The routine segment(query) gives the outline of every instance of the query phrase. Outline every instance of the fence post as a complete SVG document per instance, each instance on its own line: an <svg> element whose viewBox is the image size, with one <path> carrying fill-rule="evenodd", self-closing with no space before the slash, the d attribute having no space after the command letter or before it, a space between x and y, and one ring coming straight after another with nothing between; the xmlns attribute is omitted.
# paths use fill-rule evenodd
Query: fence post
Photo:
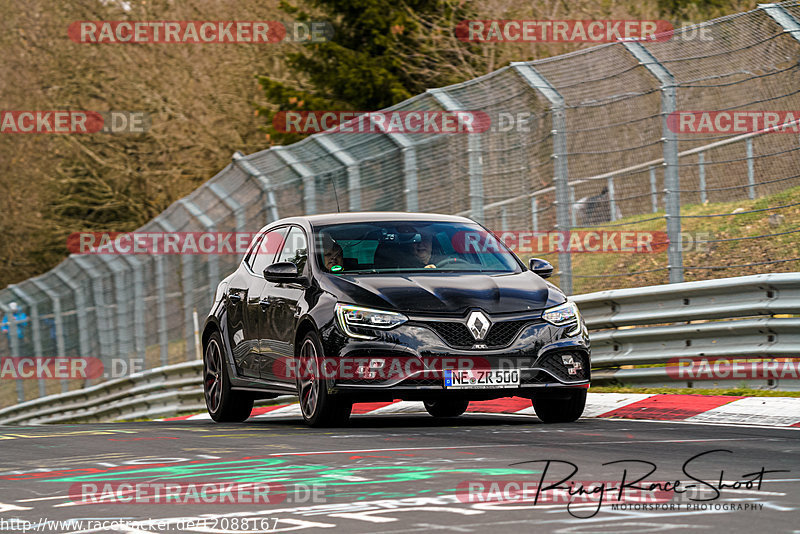
<svg viewBox="0 0 800 534"><path fill-rule="evenodd" d="M746 154L747 158L748 180L748 196L750 200L755 200L755 182L754 169L753 146L752 137L746 138Z"/></svg>
<svg viewBox="0 0 800 534"><path fill-rule="evenodd" d="M85 257L74 254L70 257L74 259L75 264L85 272L91 280L92 288L92 298L95 308L96 328L100 350L100 357L104 364L104 370L107 366L106 359L113 357L114 351L114 343L111 337L111 332L113 321L110 316L110 311L105 299L102 280L103 276L97 272L94 266ZM64 284L71 288L77 296L78 286L64 274L60 272L55 272Z"/></svg>
<svg viewBox="0 0 800 534"><path fill-rule="evenodd" d="M112 273L115 290L116 312L116 324L117 352L118 356L124 360L126 365L126 369L130 368L130 354L132 351L131 326L131 322L128 317L127 310L128 305L131 301L130 296L127 291L129 286L125 280L125 268L115 263L115 259L103 254L98 254L99 259L104 262Z"/></svg>
<svg viewBox="0 0 800 534"><path fill-rule="evenodd" d="M360 171L357 161L345 151L332 139L330 135L322 134L316 134L312 136L316 142L339 162L346 167L348 176L348 196L349 200L348 211L361 211L361 194Z"/></svg>
<svg viewBox="0 0 800 534"><path fill-rule="evenodd" d="M269 179L259 170L240 152L235 152L232 157L233 163L243 170L247 174L255 179L264 196L267 215L267 222L273 222L280 219L273 189Z"/></svg>
<svg viewBox="0 0 800 534"><path fill-rule="evenodd" d="M194 301L193 297L194 289L194 257L190 254L181 254L181 281L184 329L185 352L187 361L191 361L195 359L193 316ZM176 233L176 228L165 217L161 216L156 218L156 222L167 232Z"/></svg>
<svg viewBox="0 0 800 534"><path fill-rule="evenodd" d="M16 284L12 284L7 287L11 291L21 300L25 303L29 310L29 323L31 327L33 349L35 358L42 358L43 354L41 341L40 320L38 310L38 306L36 300L31 297ZM46 395L44 377L39 377L38 382L38 388L39 398Z"/></svg>
<svg viewBox="0 0 800 534"><path fill-rule="evenodd" d="M607 185L609 198L609 202L610 216L611 221L616 221L617 219L616 215L617 207L615 197L615 193L613 177L609 177L607 180Z"/></svg>
<svg viewBox="0 0 800 534"><path fill-rule="evenodd" d="M706 184L706 180L704 156L704 152L699 152L698 155L699 186L700 192L700 196L701 204L705 204L707 197Z"/></svg>
<svg viewBox="0 0 800 534"><path fill-rule="evenodd" d="M85 296L80 285L59 269L53 269L53 274L74 294L76 316L79 333L79 350L85 358L89 350L89 327L87 323L88 308ZM57 342L58 357L66 357L66 342L60 296L52 293L53 289L46 286L41 282L37 282L37 287L48 293L53 301ZM98 344L101 340L99 328L101 312L99 306L95 303L95 323L98 333ZM61 380L62 393L68 390L67 380ZM105 334L101 337L105 341ZM88 376L85 383L89 383ZM102 360L102 353L99 358Z"/></svg>
<svg viewBox="0 0 800 534"><path fill-rule="evenodd" d="M658 194L656 188L656 176L655 167L649 167L649 172L651 192L652 212L655 213L658 211Z"/></svg>
<svg viewBox="0 0 800 534"><path fill-rule="evenodd" d="M6 317L8 321L4 326L8 328L7 335L9 341L11 356L13 358L20 358L17 320L7 305L0 302L0 312L5 319ZM16 382L17 402L19 403L24 402L25 399L23 377L17 377Z"/></svg>
<svg viewBox="0 0 800 534"><path fill-rule="evenodd" d="M56 339L56 353L59 358L66 358L66 346L64 334L63 321L61 306L60 295L52 290L44 281L38 277L31 279L31 282L52 301ZM61 384L62 393L68 390L66 381L62 379ZM56 276L58 277L58 271L55 271Z"/></svg>
<svg viewBox="0 0 800 534"><path fill-rule="evenodd" d="M684 272L681 246L680 191L680 179L679 174L677 136L668 126L668 119L670 114L676 111L676 84L673 76L641 43L633 41L624 41L623 45L640 63L645 68L656 78L660 85L661 95L661 110L664 169L664 186L666 195L665 206L667 229L669 243L668 252L669 283L676 283L684 281Z"/></svg>
<svg viewBox="0 0 800 534"><path fill-rule="evenodd" d="M307 166L300 162L287 147L279 146L272 147L272 149L280 159L284 161L303 181L303 191L304 209L306 214L313 214L317 213L316 202L316 181L314 173L309 170Z"/></svg>
<svg viewBox="0 0 800 534"><path fill-rule="evenodd" d="M183 198L178 201L189 213L192 217L199 221L207 232L216 232L216 223L204 212L195 204L187 198ZM204 254L206 259L208 280L208 292L213 295L214 290L220 279L219 272L219 255L216 250L209 254ZM194 291L201 288L194 287L192 297L194 297ZM203 313L209 311L203 308ZM193 301L193 307L195 306Z"/></svg>
<svg viewBox="0 0 800 534"><path fill-rule="evenodd" d="M246 228L246 213L241 204L232 198L228 192L219 183L209 183L208 186L209 190L223 202L231 211L234 214L236 227L236 232L243 232Z"/></svg>
<svg viewBox="0 0 800 534"><path fill-rule="evenodd" d="M574 193L569 185L566 133L566 123L565 102L563 96L537 71L529 64L522 62L510 64L522 77L527 84L545 97L550 104L552 122L554 175L556 218L556 229L561 232L567 232L575 225ZM573 288L571 256L569 252L559 252L558 256L559 278L559 284L561 288L567 295L571 295Z"/></svg>
<svg viewBox="0 0 800 534"><path fill-rule="evenodd" d="M155 255L156 285L157 307L158 333L158 340L160 348L160 358L162 367L168 365L168 331L166 315L166 298L165 265L166 259L163 254Z"/></svg>
<svg viewBox="0 0 800 534"><path fill-rule="evenodd" d="M484 223L484 193L481 133L467 133L467 141L468 165L470 196L470 218L479 223ZM427 90L446 111L464 111L463 106L443 88L437 88ZM459 115L459 123L463 117Z"/></svg>
<svg viewBox="0 0 800 534"><path fill-rule="evenodd" d="M418 194L418 180L417 169L416 148L414 143L406 135L399 133L387 133L384 122L378 120L374 114L370 114L370 119L374 125L378 127L392 142L400 148L403 158L404 190L406 211L413 212L419 211Z"/></svg>
<svg viewBox="0 0 800 534"><path fill-rule="evenodd" d="M133 275L133 303L134 317L133 321L134 325L134 350L145 367L146 367L146 349L147 339L145 331L144 288L143 266L141 261L131 256L125 255L121 256L130 267ZM128 371L134 370L132 364Z"/></svg>
<svg viewBox="0 0 800 534"><path fill-rule="evenodd" d="M538 232L538 202L535 196L531 198L532 227L533 232Z"/></svg>
<svg viewBox="0 0 800 534"><path fill-rule="evenodd" d="M789 33L795 40L800 41L800 22L797 21L792 14L779 4L771 3L769 4L759 4L757 8L764 11L768 16L774 20L783 28L785 32Z"/></svg>

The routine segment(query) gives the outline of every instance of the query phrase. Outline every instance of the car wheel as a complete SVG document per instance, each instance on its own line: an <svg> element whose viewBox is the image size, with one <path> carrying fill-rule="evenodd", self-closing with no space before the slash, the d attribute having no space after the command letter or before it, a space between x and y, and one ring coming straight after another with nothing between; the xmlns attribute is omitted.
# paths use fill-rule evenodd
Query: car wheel
<svg viewBox="0 0 800 534"><path fill-rule="evenodd" d="M203 373L204 381L204 394L208 411L212 419L217 422L242 422L248 418L253 408L253 398L247 394L232 391L227 367L224 361L221 338L218 332L213 332L204 350L204 369Z"/></svg>
<svg viewBox="0 0 800 534"><path fill-rule="evenodd" d="M582 388L569 391L567 396L545 396L537 397L532 400L532 405L537 416L543 423L562 423L573 422L579 419L584 410L587 396L587 390Z"/></svg>
<svg viewBox="0 0 800 534"><path fill-rule="evenodd" d="M452 417L456 417L461 415L466 411L469 404L469 400L455 399L439 399L441 400L425 401L424 404L425 408L430 415L437 418Z"/></svg>
<svg viewBox="0 0 800 534"><path fill-rule="evenodd" d="M302 415L307 424L313 427L337 426L345 424L348 420L352 409L352 402L346 399L329 394L326 380L322 372L322 357L323 353L318 335L314 332L309 332L302 341L298 353L297 388Z"/></svg>

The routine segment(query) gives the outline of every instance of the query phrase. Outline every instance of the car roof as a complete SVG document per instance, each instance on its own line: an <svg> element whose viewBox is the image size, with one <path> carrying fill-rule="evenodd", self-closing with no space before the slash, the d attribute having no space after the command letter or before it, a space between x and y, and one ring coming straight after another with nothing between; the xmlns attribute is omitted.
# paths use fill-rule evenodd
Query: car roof
<svg viewBox="0 0 800 534"><path fill-rule="evenodd" d="M312 226L322 226L332 224L387 221L414 221L474 223L474 221L460 216L426 213L402 212L347 212L312 215L286 218L267 225L271 227L278 224L294 223L299 224L306 222Z"/></svg>

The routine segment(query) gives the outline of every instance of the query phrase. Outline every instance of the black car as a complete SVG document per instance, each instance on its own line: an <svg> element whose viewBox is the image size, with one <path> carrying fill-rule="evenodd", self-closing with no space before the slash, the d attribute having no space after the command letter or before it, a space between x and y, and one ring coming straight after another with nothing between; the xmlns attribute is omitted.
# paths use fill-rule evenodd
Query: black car
<svg viewBox="0 0 800 534"><path fill-rule="evenodd" d="M237 270L220 283L202 335L204 359L204 388L208 411L215 421L243 421L250 415L254 400L298 393L303 417L312 426L337 425L347 421L354 402L405 400L421 400L434 417L452 417L464 413L470 401L513 396L530 398L538 418L547 423L576 421L583 412L590 376L590 351L588 333L577 308L556 286L544 280L554 271L548 262L534 258L528 267L481 225L463 217L413 213L363 212L294 217L271 223L258 233Z"/></svg>

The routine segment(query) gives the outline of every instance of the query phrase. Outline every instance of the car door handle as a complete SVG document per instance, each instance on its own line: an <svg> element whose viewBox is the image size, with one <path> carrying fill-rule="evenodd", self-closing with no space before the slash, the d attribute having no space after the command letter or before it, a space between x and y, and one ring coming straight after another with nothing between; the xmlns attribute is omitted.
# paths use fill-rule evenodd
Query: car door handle
<svg viewBox="0 0 800 534"><path fill-rule="evenodd" d="M262 298L259 302L260 306L263 308L269 307L271 304L271 300L268 298Z"/></svg>
<svg viewBox="0 0 800 534"><path fill-rule="evenodd" d="M228 296L228 300L233 304L238 304L242 299L241 295L237 294L231 294Z"/></svg>

